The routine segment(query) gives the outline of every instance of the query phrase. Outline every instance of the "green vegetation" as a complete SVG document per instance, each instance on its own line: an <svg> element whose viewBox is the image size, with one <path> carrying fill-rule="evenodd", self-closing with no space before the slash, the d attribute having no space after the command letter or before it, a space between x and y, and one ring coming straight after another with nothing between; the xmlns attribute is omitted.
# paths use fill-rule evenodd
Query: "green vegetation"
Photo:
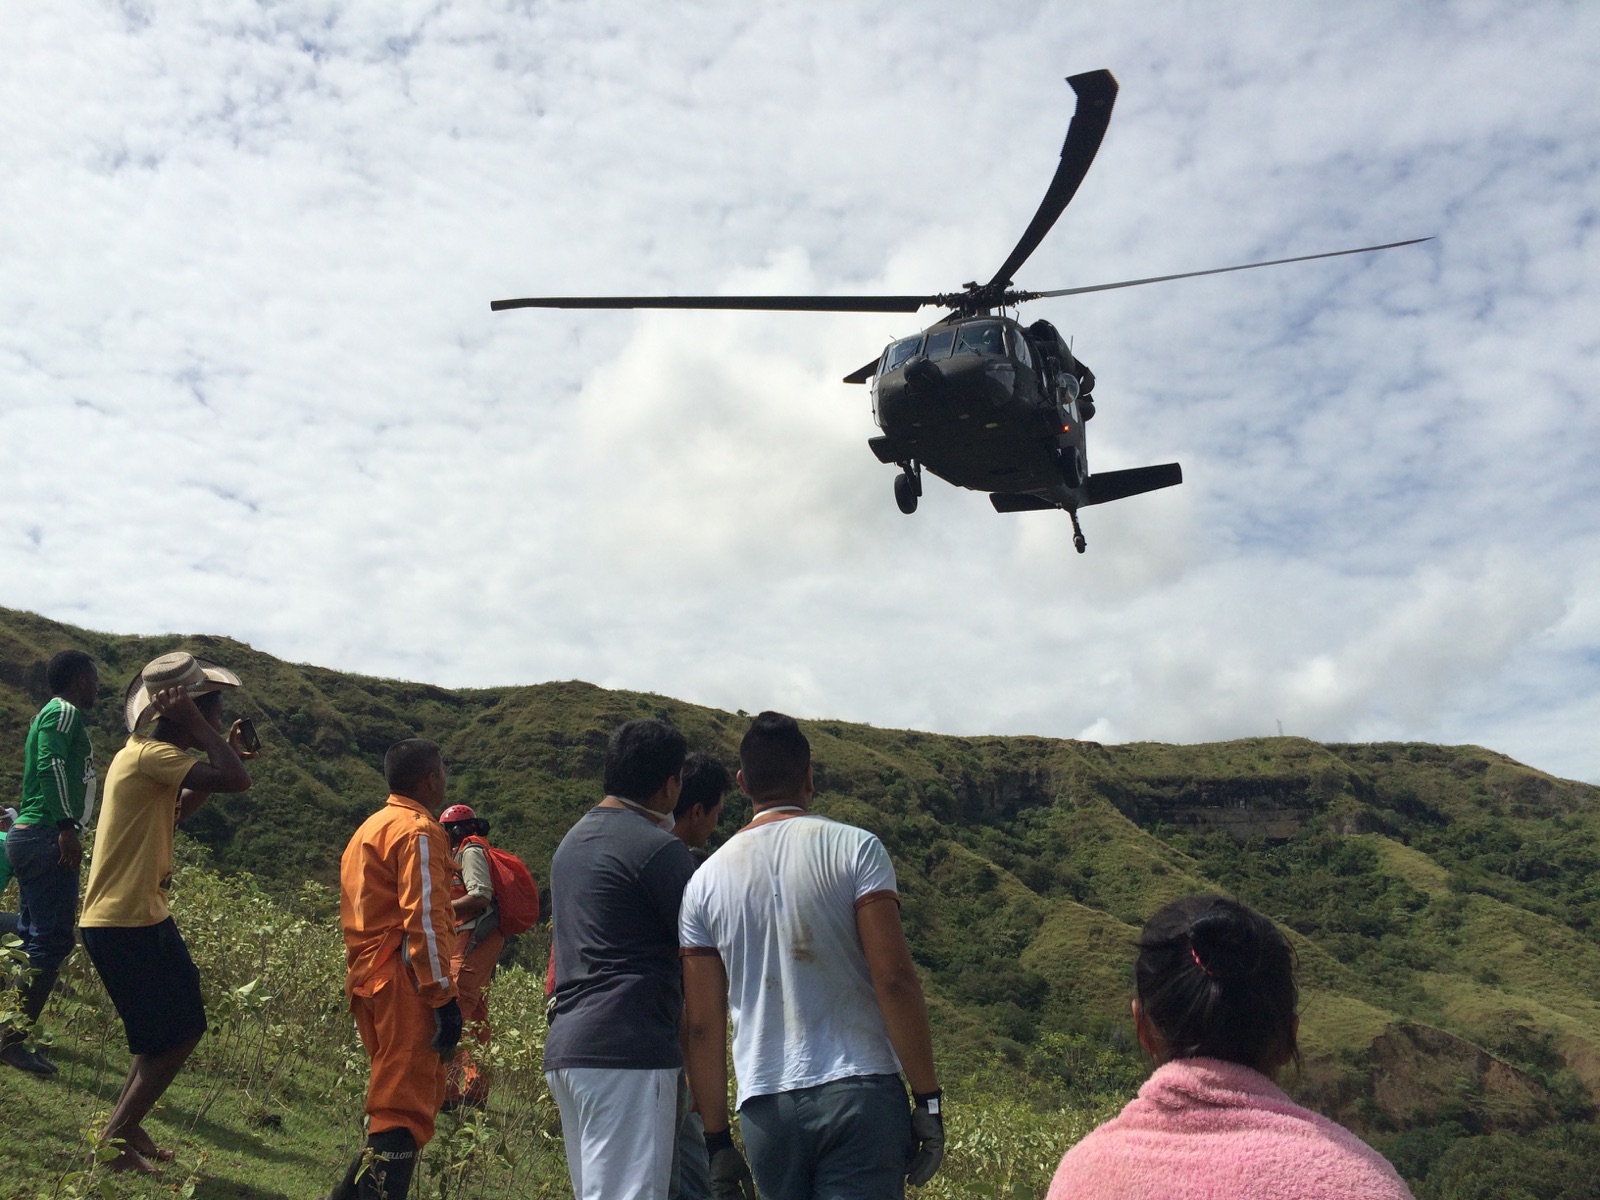
<svg viewBox="0 0 1600 1200"><path fill-rule="evenodd" d="M1322 745L1285 737L1186 747L941 736L810 721L821 811L878 832L895 858L913 950L925 977L951 1110L950 1166L923 1195L1037 1196L1065 1147L1131 1096L1145 1073L1127 1028L1132 944L1141 921L1169 898L1204 889L1230 892L1268 912L1288 930L1301 960L1303 1071L1285 1081L1296 1096L1373 1140L1411 1180L1419 1197L1593 1195L1600 1062L1600 789L1550 778L1476 746ZM657 696L605 691L579 682L457 691L289 665L222 638L109 638L0 609L0 785L15 787L23 734L41 696L44 660L73 645L100 659L108 689L94 718L101 762L120 745L120 687L152 656L178 644L233 666L248 684L237 706L254 717L267 745L248 795L219 799L184 826L193 846L173 908L201 963L217 1028L155 1122L184 1152L160 1183L114 1184L129 1195L193 1182L195 1195L304 1196L323 1190L358 1138L361 1059L342 1007L337 925L327 889L348 834L381 798L380 754L394 738L419 733L441 741L452 769L452 796L491 816L496 840L521 854L540 877L563 831L596 797L604 739L619 721L639 715L672 719L697 747L732 761L744 719ZM427 1195L565 1191L556 1124L539 1076L541 943L532 935L514 947L496 990L500 1085L484 1122L448 1129L428 1155ZM4 1143L6 1195L85 1194L84 1130L109 1103L126 1061L97 984L80 954L67 974L72 995L46 1015L68 1069L53 1083L0 1075L4 1111L36 1113L48 1134ZM726 828L749 815L732 803Z"/></svg>

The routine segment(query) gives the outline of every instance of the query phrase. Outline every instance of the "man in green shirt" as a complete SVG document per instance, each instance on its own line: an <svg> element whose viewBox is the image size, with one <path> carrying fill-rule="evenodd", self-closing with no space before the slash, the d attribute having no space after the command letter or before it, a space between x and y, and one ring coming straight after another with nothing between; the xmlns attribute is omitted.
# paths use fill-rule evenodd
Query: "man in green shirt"
<svg viewBox="0 0 1600 1200"><path fill-rule="evenodd" d="M25 1021L0 1033L0 1062L34 1074L54 1074L57 1068L40 1052L24 1044L53 989L62 964L73 948L82 850L79 832L93 814L96 778L85 714L95 706L99 683L97 666L85 652L70 650L56 654L47 666L47 679L53 696L31 724L25 747L22 794L15 823L6 838L5 852L19 884L19 931L33 974L18 996Z"/></svg>

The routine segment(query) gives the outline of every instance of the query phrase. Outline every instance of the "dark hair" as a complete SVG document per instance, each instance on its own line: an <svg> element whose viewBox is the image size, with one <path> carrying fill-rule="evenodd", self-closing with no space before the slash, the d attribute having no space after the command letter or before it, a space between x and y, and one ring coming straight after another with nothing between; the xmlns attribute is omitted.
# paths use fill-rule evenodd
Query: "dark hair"
<svg viewBox="0 0 1600 1200"><path fill-rule="evenodd" d="M1299 1061L1295 1021L1299 993L1294 979L1295 957L1292 947L1269 919L1233 900L1212 894L1179 898L1152 916L1141 932L1135 972L1136 989L1143 1013L1165 1042L1171 1058L1212 1057L1268 1072L1290 1060Z"/></svg>
<svg viewBox="0 0 1600 1200"><path fill-rule="evenodd" d="M78 650L64 650L54 655L47 664L46 677L52 695L57 696L69 689L77 679L96 669L95 661L86 653Z"/></svg>
<svg viewBox="0 0 1600 1200"><path fill-rule="evenodd" d="M686 816L696 803L708 813L719 804L732 785L730 774L721 762L705 754L697 752L688 756L683 766L681 792L673 814L678 817Z"/></svg>
<svg viewBox="0 0 1600 1200"><path fill-rule="evenodd" d="M399 795L408 795L443 762L439 744L427 739L409 738L395 743L387 750L384 760L384 775L390 792Z"/></svg>
<svg viewBox="0 0 1600 1200"><path fill-rule="evenodd" d="M800 789L811 762L810 745L794 718L770 710L760 713L753 721L741 743L739 753L745 789L755 803L791 796Z"/></svg>
<svg viewBox="0 0 1600 1200"><path fill-rule="evenodd" d="M669 724L653 719L637 719L620 724L607 743L602 784L606 793L640 802L655 794L682 768L687 754L687 744L682 734Z"/></svg>

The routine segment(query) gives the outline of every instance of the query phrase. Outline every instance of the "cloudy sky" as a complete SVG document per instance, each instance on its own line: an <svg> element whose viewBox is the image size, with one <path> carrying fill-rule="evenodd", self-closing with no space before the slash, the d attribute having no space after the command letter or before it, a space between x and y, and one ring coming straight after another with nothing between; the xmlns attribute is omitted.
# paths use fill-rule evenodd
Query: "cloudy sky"
<svg viewBox="0 0 1600 1200"><path fill-rule="evenodd" d="M1191 742L1283 732L1327 740L1408 739L1485 744L1561 775L1600 781L1600 235L1600 5L1537 3L1067 5L1062 3L389 3L62 0L0 8L0 479L0 603L106 631L227 633L288 659L456 686L578 678L711 704L946 731ZM839 377L939 315L489 312L490 299L530 294L941 291L990 276L1034 212L1073 108L1064 75L1105 67L1123 87L1102 152L1071 208L1016 281L1037 291L1434 235L1425 247L1028 305L1067 333L1099 378L1093 469L1181 461L1182 487L1084 511L1089 554L1075 555L1064 514L995 515L985 496L930 481L919 513L904 518L872 453L869 394Z"/></svg>

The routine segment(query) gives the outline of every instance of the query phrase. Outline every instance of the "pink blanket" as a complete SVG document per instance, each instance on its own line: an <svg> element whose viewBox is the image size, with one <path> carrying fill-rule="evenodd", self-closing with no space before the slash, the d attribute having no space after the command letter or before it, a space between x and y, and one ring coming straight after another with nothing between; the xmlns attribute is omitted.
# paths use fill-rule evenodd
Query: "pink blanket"
<svg viewBox="0 0 1600 1200"><path fill-rule="evenodd" d="M1410 1191L1384 1158L1338 1124L1292 1103L1266 1076L1248 1068L1211 1058L1173 1060L1159 1068L1118 1116L1094 1130L1064 1156L1049 1190L1047 1200L1412 1200Z"/></svg>

